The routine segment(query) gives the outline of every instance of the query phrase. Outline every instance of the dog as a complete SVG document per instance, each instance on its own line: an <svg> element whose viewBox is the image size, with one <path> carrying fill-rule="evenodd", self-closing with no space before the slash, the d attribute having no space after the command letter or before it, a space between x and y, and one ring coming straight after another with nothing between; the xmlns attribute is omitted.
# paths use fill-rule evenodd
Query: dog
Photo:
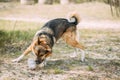
<svg viewBox="0 0 120 80"><path fill-rule="evenodd" d="M76 51L75 49L76 54L78 51L77 49L80 49L82 52L81 61L84 61L85 57L84 50L85 49L83 45L79 43L79 42L76 37L77 35L77 25L80 21L80 19L77 13L73 12L74 13L70 13L67 20L67 18L57 18L49 21L38 31L36 33L30 46L24 51L22 55L17 58L11 61L16 62L18 62L25 56L29 53L32 52L36 57L36 61L35 59L36 64L40 64L45 61L45 59L51 55L52 53L52 48L57 41L61 38L68 44L74 47L75 47Z"/></svg>

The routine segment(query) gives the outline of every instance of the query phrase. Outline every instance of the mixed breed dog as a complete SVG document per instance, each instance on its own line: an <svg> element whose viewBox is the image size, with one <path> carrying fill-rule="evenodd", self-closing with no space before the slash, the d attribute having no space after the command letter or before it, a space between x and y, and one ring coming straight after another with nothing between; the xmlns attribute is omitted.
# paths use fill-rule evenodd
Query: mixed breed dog
<svg viewBox="0 0 120 80"><path fill-rule="evenodd" d="M75 49L76 55L78 51L77 49L80 49L81 51L81 61L84 61L85 57L84 50L84 46L82 46L79 42L79 37L77 33L77 25L80 21L79 15L75 12L71 12L73 13L68 14L68 18L67 19L63 18L57 18L49 21L38 31L36 33L30 46L24 51L22 55L17 58L11 61L16 62L18 62L25 56L31 52L35 55L35 60L31 59L28 59L28 65L30 69L35 69L37 64L38 65L44 63L45 63L47 57L49 57L52 53L52 48L57 41L61 38L68 44L74 47Z"/></svg>

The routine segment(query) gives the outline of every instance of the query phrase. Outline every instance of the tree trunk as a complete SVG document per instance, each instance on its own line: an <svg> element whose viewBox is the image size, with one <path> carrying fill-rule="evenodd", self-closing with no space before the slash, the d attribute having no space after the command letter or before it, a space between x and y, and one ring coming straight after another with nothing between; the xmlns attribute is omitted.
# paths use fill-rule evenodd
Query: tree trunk
<svg viewBox="0 0 120 80"><path fill-rule="evenodd" d="M112 16L120 17L120 1L118 0L108 0L108 1L110 5Z"/></svg>
<svg viewBox="0 0 120 80"><path fill-rule="evenodd" d="M20 0L20 3L26 5L30 5L35 3L35 1L33 0Z"/></svg>
<svg viewBox="0 0 120 80"><path fill-rule="evenodd" d="M60 4L65 5L65 4L69 4L70 3L69 0L60 0Z"/></svg>
<svg viewBox="0 0 120 80"><path fill-rule="evenodd" d="M41 4L53 4L53 0L39 0L38 3Z"/></svg>
<svg viewBox="0 0 120 80"><path fill-rule="evenodd" d="M113 6L112 0L109 0L110 7L112 16L114 16L113 9L112 4Z"/></svg>
<svg viewBox="0 0 120 80"><path fill-rule="evenodd" d="M38 0L38 3L41 4L45 4L46 0Z"/></svg>

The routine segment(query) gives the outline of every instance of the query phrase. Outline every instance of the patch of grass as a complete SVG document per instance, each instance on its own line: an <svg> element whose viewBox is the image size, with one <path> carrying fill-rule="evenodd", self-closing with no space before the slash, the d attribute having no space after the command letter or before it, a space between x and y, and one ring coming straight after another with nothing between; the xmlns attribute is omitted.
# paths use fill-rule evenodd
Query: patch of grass
<svg viewBox="0 0 120 80"><path fill-rule="evenodd" d="M109 47L108 51L112 51L112 47Z"/></svg>
<svg viewBox="0 0 120 80"><path fill-rule="evenodd" d="M21 51L21 49L25 49L23 48L27 46L24 46L28 44L32 41L32 39L35 33L35 31L6 31L0 30L0 47L1 49L0 50L2 54L4 51L8 53L12 52ZM21 47L22 46L24 47Z"/></svg>
<svg viewBox="0 0 120 80"><path fill-rule="evenodd" d="M88 65L88 71L94 71L93 67L90 65Z"/></svg>
<svg viewBox="0 0 120 80"><path fill-rule="evenodd" d="M2 39L6 42L17 42L22 40L23 41L27 40L25 41L32 40L30 39L34 36L35 32L36 31L0 31L1 32L5 34L1 34Z"/></svg>
<svg viewBox="0 0 120 80"><path fill-rule="evenodd" d="M37 30L39 30L38 27L39 29L42 25L41 23L31 22L15 21L4 20L0 20L0 51L2 54L5 50L5 53L7 50L8 54L10 52L16 52L16 50L19 51L23 48L23 50L25 46L26 48L26 44L27 45L32 41L33 37ZM24 47L20 47L22 46L24 45Z"/></svg>
<svg viewBox="0 0 120 80"><path fill-rule="evenodd" d="M64 73L64 71L60 69L56 68L55 67L54 74L60 74Z"/></svg>
<svg viewBox="0 0 120 80"><path fill-rule="evenodd" d="M19 30L22 31L37 30L40 29L40 28L43 24L35 22L31 22L17 21L4 20L0 20L0 30L14 31L18 30L17 31Z"/></svg>
<svg viewBox="0 0 120 80"><path fill-rule="evenodd" d="M115 62L111 61L110 64L117 66L120 66L120 62L118 61L113 61Z"/></svg>
<svg viewBox="0 0 120 80"><path fill-rule="evenodd" d="M6 33L5 32L0 30L0 47L2 47L4 45L5 41L4 39L6 39Z"/></svg>
<svg viewBox="0 0 120 80"><path fill-rule="evenodd" d="M94 76L90 75L81 74L75 77L71 77L68 79L66 80L99 80L99 77L98 76Z"/></svg>

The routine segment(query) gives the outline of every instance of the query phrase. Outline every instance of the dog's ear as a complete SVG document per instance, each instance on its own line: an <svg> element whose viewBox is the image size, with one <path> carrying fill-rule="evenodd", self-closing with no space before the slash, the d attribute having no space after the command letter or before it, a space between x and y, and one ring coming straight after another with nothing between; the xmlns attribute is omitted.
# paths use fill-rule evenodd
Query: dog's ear
<svg viewBox="0 0 120 80"><path fill-rule="evenodd" d="M47 52L52 52L52 50L51 49L47 49Z"/></svg>
<svg viewBox="0 0 120 80"><path fill-rule="evenodd" d="M51 50L50 46L46 45L46 49L48 52L52 52L52 48Z"/></svg>
<svg viewBox="0 0 120 80"><path fill-rule="evenodd" d="M34 39L36 40L33 40L32 45L33 46L39 45L38 44L38 39Z"/></svg>
<svg viewBox="0 0 120 80"><path fill-rule="evenodd" d="M46 39L46 37L39 37L38 40L38 44L47 44Z"/></svg>
<svg viewBox="0 0 120 80"><path fill-rule="evenodd" d="M39 38L38 36L37 43L40 44L41 43Z"/></svg>
<svg viewBox="0 0 120 80"><path fill-rule="evenodd" d="M46 55L45 56L46 58L50 56L52 53L52 49L48 46Z"/></svg>

